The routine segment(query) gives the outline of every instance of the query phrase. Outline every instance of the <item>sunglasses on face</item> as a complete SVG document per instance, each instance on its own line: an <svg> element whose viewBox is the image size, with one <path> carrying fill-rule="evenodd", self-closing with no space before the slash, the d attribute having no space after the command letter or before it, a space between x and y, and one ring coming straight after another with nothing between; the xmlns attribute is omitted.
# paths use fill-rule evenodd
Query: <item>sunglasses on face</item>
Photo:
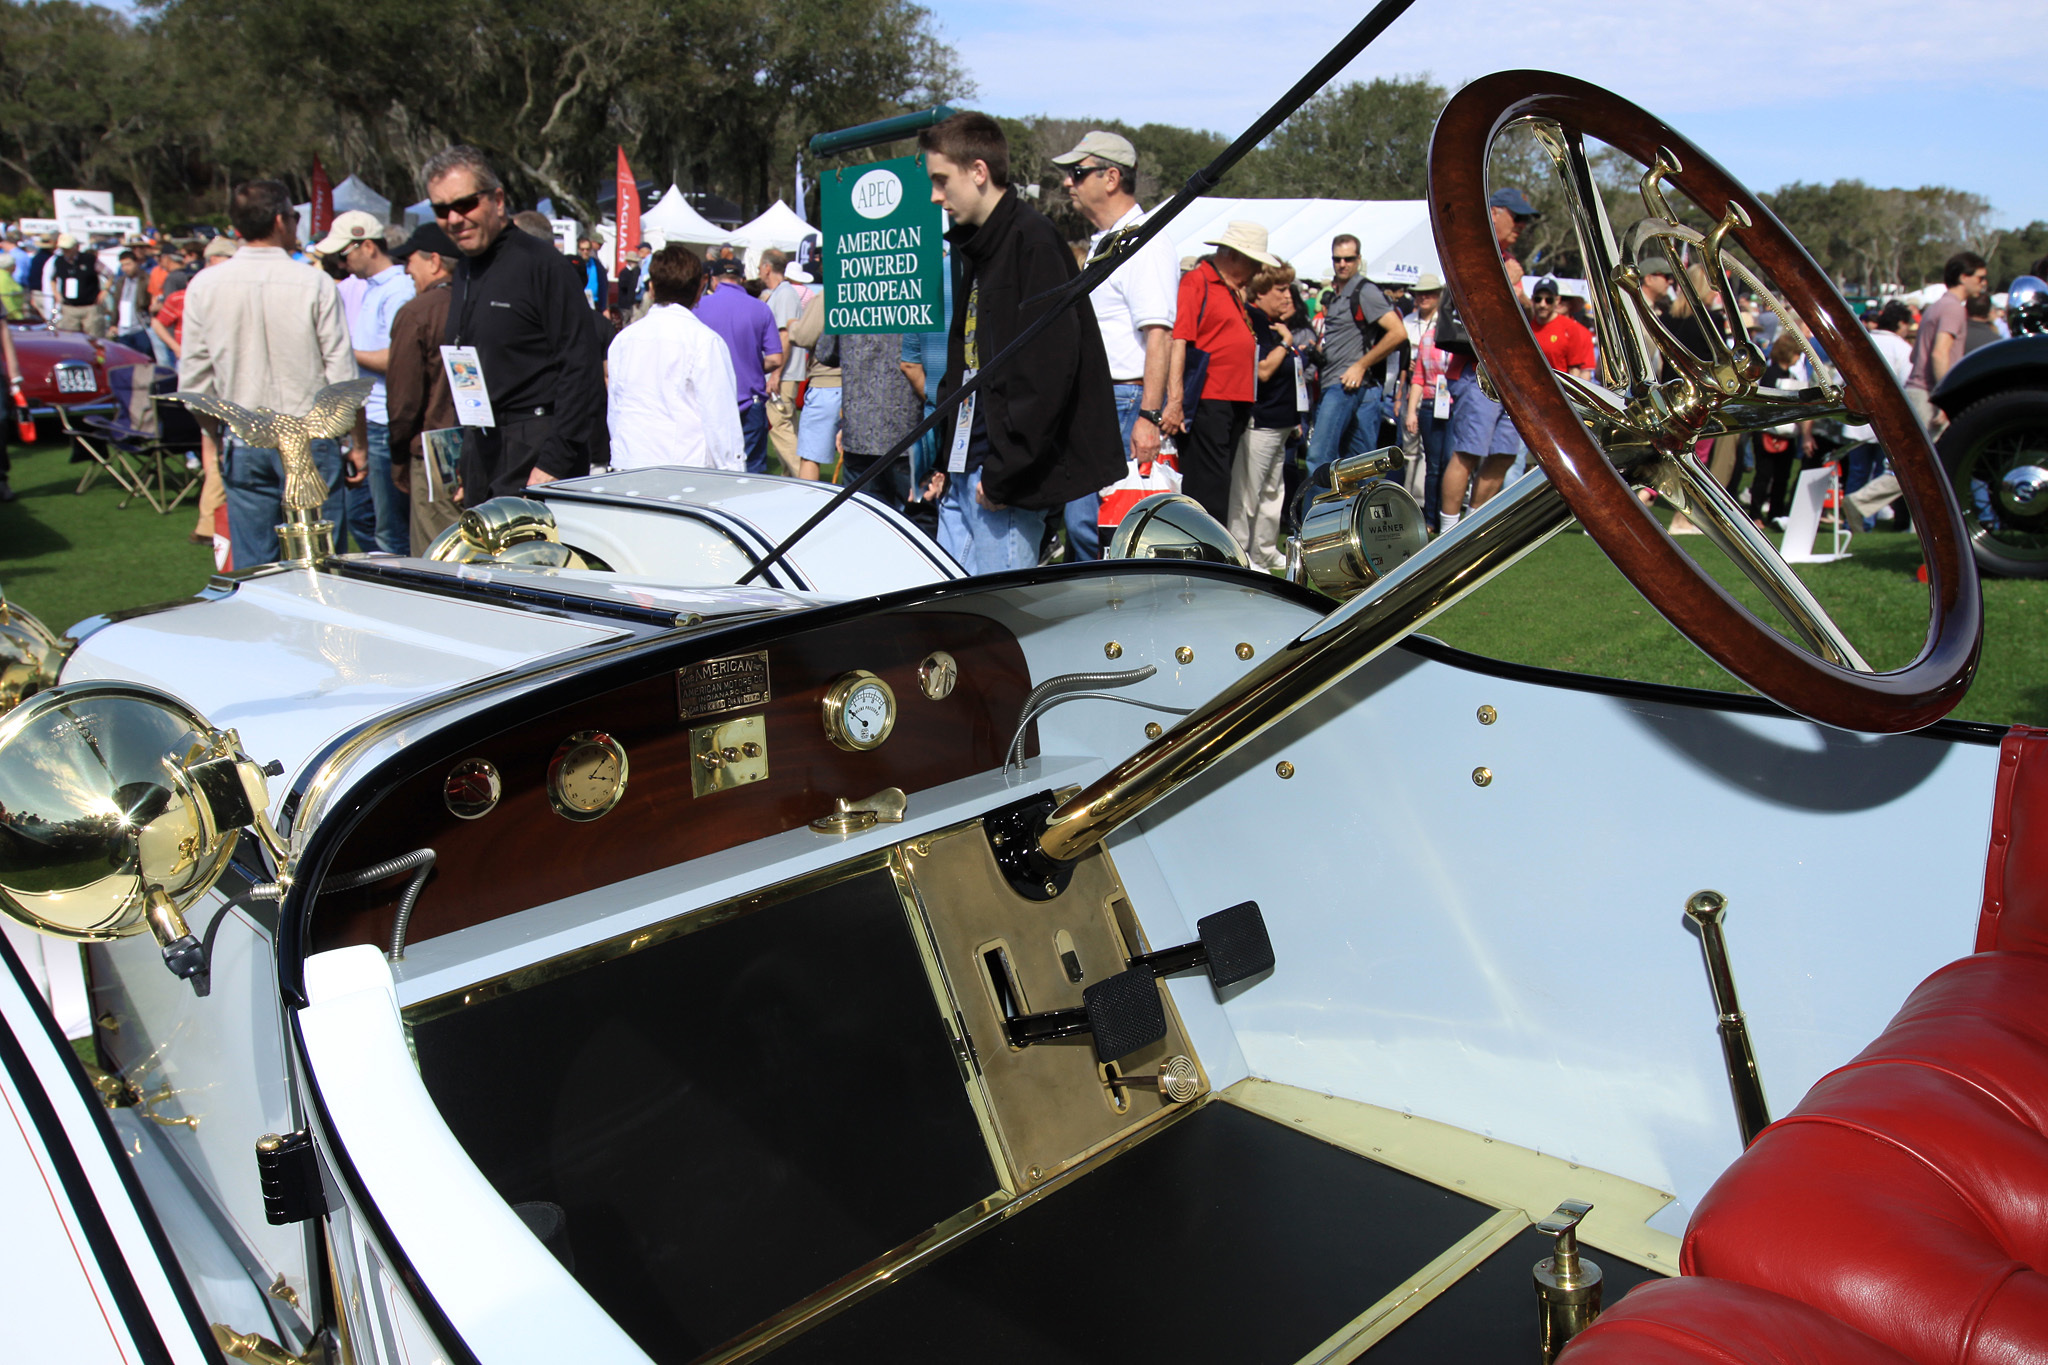
<svg viewBox="0 0 2048 1365"><path fill-rule="evenodd" d="M1351 255L1334 255L1332 258L1334 263L1355 263L1359 261L1360 257L1355 254Z"/></svg>
<svg viewBox="0 0 2048 1365"><path fill-rule="evenodd" d="M1084 165L1067 168L1065 174L1071 183L1078 185L1090 175L1113 168L1105 163L1097 165Z"/></svg>
<svg viewBox="0 0 2048 1365"><path fill-rule="evenodd" d="M485 197L485 192L478 192L447 202L432 202L429 206L437 219L444 219L454 216L466 216L475 211Z"/></svg>

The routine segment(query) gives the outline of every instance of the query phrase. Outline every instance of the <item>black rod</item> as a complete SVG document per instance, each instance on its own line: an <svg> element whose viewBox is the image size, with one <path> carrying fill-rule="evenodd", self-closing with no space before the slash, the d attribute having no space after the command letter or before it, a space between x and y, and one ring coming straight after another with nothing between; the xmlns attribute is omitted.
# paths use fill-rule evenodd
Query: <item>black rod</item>
<svg viewBox="0 0 2048 1365"><path fill-rule="evenodd" d="M1415 0L1382 0L1338 44L1210 164L1192 174L1178 193L1134 228L1112 235L1054 303L972 378L962 383L907 435L737 580L742 586L760 575L852 496L861 491L898 460L928 432L939 428L961 401L979 390L992 374L1002 370L1045 327L1095 287L1152 238L1187 205L1216 186L1227 172L1407 11Z"/></svg>

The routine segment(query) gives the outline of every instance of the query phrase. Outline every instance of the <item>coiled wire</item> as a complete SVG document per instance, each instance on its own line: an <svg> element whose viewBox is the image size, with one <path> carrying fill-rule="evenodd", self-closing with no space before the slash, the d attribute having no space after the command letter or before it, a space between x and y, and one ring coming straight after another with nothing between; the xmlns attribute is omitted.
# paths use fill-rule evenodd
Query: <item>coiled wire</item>
<svg viewBox="0 0 2048 1365"><path fill-rule="evenodd" d="M328 877L322 885L321 894L356 889L405 872L413 873L400 896L387 956L393 962L402 960L409 921L419 894L434 865L436 856L432 848L421 848L352 872Z"/></svg>
<svg viewBox="0 0 2048 1365"><path fill-rule="evenodd" d="M1187 715L1193 708L1176 707L1086 689L1130 686L1154 676L1158 667L1148 664L1129 670L1068 673L1051 678L1032 689L1024 703L1019 723L1006 752L1005 771L1013 765L1021 769L1025 765L1024 747L1028 728L1033 720L1056 706L1072 700L1091 699L1116 701L1167 714Z"/></svg>

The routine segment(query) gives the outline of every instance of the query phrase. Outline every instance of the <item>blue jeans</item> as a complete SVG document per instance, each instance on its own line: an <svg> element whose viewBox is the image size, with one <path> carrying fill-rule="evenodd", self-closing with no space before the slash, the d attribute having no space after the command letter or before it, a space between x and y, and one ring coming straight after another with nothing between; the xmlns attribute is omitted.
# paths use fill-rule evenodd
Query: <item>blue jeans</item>
<svg viewBox="0 0 2048 1365"><path fill-rule="evenodd" d="M767 471L767 452L769 433L765 396L757 394L741 410L741 425L747 472L764 475Z"/></svg>
<svg viewBox="0 0 2048 1365"><path fill-rule="evenodd" d="M1354 391L1346 391L1341 384L1333 382L1324 388L1315 414L1308 455L1307 472L1311 476L1340 456L1360 453L1372 449L1381 423L1384 395L1381 386L1362 386Z"/></svg>
<svg viewBox="0 0 2048 1365"><path fill-rule="evenodd" d="M1423 402L1418 407L1418 432L1425 459L1425 492L1423 510L1425 523L1432 532L1439 530L1439 519L1442 475L1449 453L1450 424L1448 419L1436 421L1431 403Z"/></svg>
<svg viewBox="0 0 2048 1365"><path fill-rule="evenodd" d="M410 496L399 491L393 480L389 428L386 424L366 422L368 458L366 483L347 491L349 529L358 550L366 552L374 550L403 555L409 553Z"/></svg>
<svg viewBox="0 0 2048 1365"><path fill-rule="evenodd" d="M992 510L981 505L974 494L982 482L980 469L961 474L949 474L938 508L939 544L972 576L1036 566L1048 511L1010 507Z"/></svg>
<svg viewBox="0 0 2048 1365"><path fill-rule="evenodd" d="M1064 515L1069 547L1068 561L1100 560L1103 550L1100 522L1100 493L1092 492L1073 499L1065 506ZM1123 444L1128 458L1132 433L1138 410L1142 403L1143 383L1119 382L1113 384L1113 392Z"/></svg>
<svg viewBox="0 0 2048 1365"><path fill-rule="evenodd" d="M275 527L282 519L283 472L277 450L252 447L230 438L224 447L224 477L234 569L244 570L277 560L280 552ZM332 439L314 439L310 445L316 467L329 485L329 494L319 513L340 528L345 505L340 444Z"/></svg>

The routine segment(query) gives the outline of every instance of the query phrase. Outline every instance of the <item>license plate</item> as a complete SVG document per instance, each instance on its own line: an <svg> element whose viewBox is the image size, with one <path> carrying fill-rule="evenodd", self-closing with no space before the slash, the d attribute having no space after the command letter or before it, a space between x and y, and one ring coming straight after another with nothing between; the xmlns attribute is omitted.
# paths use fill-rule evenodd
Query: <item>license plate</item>
<svg viewBox="0 0 2048 1365"><path fill-rule="evenodd" d="M56 389L60 393L83 394L96 393L98 386L96 375L90 366L75 364L61 364L55 368Z"/></svg>

